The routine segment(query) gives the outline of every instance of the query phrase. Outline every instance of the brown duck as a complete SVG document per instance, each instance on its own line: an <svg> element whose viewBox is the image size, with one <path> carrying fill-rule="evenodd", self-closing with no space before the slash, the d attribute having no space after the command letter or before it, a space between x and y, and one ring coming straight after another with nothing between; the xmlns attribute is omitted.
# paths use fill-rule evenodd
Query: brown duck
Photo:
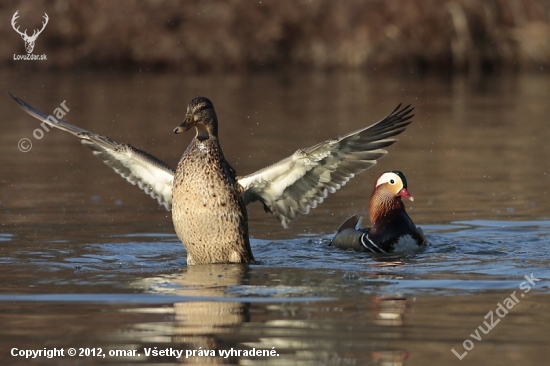
<svg viewBox="0 0 550 366"><path fill-rule="evenodd" d="M421 229L416 227L406 211L402 198L406 198L412 201L414 200L408 191L406 178L401 171L390 171L382 174L377 181L370 199L369 214L372 228L366 229L361 229L361 218L355 215L346 220L340 227L330 245L343 249L351 249L358 251L377 253L410 253L420 250L426 243L426 239Z"/></svg>
<svg viewBox="0 0 550 366"><path fill-rule="evenodd" d="M15 101L28 113L50 126L66 131L76 136L110 167L132 184L136 185L171 211L175 230L187 251L187 261L188 265L215 263L249 263L254 261L249 241L246 205L259 200L268 212L275 214L284 226L300 214L306 214L326 197L340 188L351 178L375 164L378 159L388 153L383 149L397 141L392 137L402 132L411 121L411 107L398 107L388 116L371 126L326 141L306 149L300 149L287 158L248 176L238 177L235 171L225 159L218 138L218 121L213 105L209 99L202 97L194 98L188 105L185 121L173 131L179 133L195 127L196 135L184 153L175 171L163 162L151 155L130 145L117 143L107 137L96 134L60 120L52 121L51 117L10 94Z"/></svg>

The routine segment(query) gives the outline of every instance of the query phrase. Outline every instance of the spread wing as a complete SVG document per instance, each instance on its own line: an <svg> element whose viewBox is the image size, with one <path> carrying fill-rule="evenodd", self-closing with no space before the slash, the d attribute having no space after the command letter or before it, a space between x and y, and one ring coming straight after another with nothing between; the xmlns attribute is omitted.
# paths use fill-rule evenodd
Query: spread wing
<svg viewBox="0 0 550 366"><path fill-rule="evenodd" d="M23 110L49 126L57 128L70 133L81 139L81 143L92 149L94 154L129 182L135 185L155 199L168 210L171 210L172 200L172 186L174 175L174 170L160 160L151 155L128 144L119 144L107 137L98 135L81 128L54 118L54 117L36 109L10 93L11 97L18 103Z"/></svg>
<svg viewBox="0 0 550 366"><path fill-rule="evenodd" d="M380 121L366 128L328 140L306 149L300 149L291 156L279 162L245 177L238 177L238 181L243 189L243 199L246 204L258 200L262 202L266 211L276 214L284 227L301 213L306 214L324 200L329 193L333 193L347 183L351 178L376 164L377 160L388 153L384 148L390 146L397 140L393 137L404 131L405 127L411 122L413 106L402 107L399 105L393 112Z"/></svg>

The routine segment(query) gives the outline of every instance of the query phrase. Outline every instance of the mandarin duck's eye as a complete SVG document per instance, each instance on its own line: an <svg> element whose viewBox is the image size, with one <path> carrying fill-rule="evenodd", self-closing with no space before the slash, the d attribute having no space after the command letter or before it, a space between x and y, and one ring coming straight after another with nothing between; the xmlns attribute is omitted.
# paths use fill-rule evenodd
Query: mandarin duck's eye
<svg viewBox="0 0 550 366"><path fill-rule="evenodd" d="M390 184L395 184L395 183L394 179L391 179L390 182Z"/></svg>

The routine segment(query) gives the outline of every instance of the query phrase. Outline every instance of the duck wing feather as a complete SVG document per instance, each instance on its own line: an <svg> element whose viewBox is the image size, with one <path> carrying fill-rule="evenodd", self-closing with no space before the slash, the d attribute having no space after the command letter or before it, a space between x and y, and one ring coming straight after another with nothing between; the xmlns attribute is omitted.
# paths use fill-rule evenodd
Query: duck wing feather
<svg viewBox="0 0 550 366"><path fill-rule="evenodd" d="M288 222L297 218L298 214L307 214L327 197L328 193L334 193L348 182L351 178L376 164L377 160L387 154L385 148L391 145L397 140L393 137L404 131L407 125L411 123L413 107L409 106L401 107L401 103L389 115L373 125L323 142L306 149L299 149L292 155L272 165L247 176L237 178L243 192L243 200L246 204L256 201L262 202L266 211L276 214L284 228L288 226Z"/></svg>
<svg viewBox="0 0 550 366"><path fill-rule="evenodd" d="M57 128L70 133L80 139L81 143L93 150L93 154L100 158L103 162L128 181L155 199L168 210L171 210L172 202L172 187L174 176L174 170L162 161L146 152L127 144L119 144L107 137L99 135L53 117L33 107L24 101L9 93L24 111L51 127Z"/></svg>

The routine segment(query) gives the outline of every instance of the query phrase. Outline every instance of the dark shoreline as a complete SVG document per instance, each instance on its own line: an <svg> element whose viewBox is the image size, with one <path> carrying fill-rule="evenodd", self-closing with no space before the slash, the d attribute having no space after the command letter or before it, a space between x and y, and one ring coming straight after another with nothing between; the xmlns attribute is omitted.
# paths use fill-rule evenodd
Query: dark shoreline
<svg viewBox="0 0 550 366"><path fill-rule="evenodd" d="M547 71L550 65L550 2L539 0L512 1L504 0L471 1L465 0L448 1L444 0L332 1L212 1L188 2L153 1L107 1L81 2L74 0L51 2L25 2L17 5L5 0L0 2L3 19L10 19L15 11L19 11L18 25L32 33L33 27L40 27L44 11L50 16L48 26L36 41L35 54L47 54L47 61L28 63L23 68L42 69L120 68L179 71L188 73L298 70L363 70L367 72L443 73L460 72L475 73L500 72ZM0 28L4 42L0 59L4 67L20 68L22 60L13 60L13 54L25 54L23 40L10 26Z"/></svg>

